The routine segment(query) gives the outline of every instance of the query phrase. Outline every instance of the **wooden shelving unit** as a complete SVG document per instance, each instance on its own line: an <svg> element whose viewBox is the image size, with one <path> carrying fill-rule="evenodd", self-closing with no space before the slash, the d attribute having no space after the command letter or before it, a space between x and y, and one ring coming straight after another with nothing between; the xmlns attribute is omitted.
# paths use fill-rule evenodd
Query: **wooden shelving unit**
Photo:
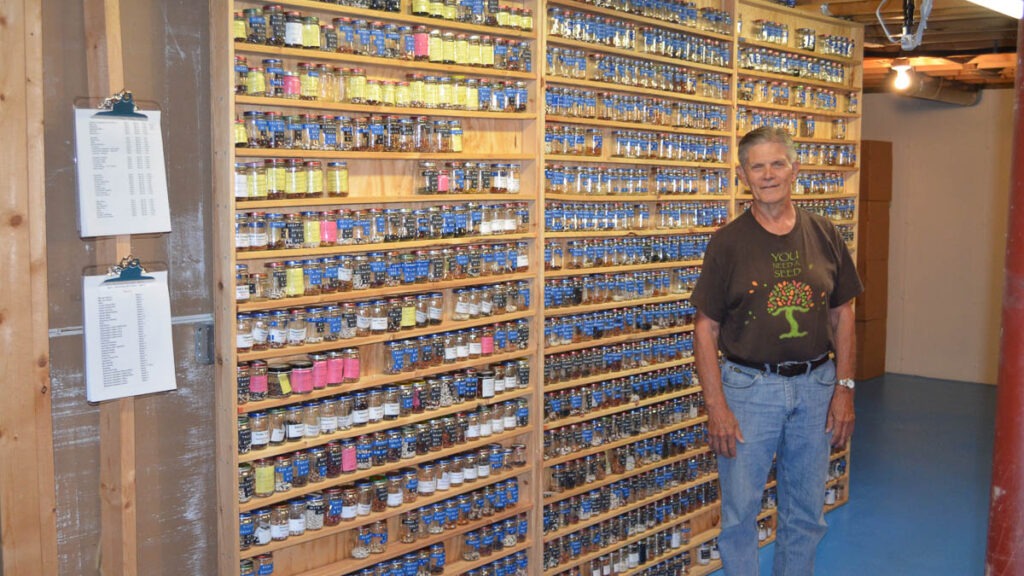
<svg viewBox="0 0 1024 576"><path fill-rule="evenodd" d="M760 121L814 123L794 140L803 147L849 147L843 164L801 166L810 182L827 181L829 193L796 196L824 211L854 203L853 219L833 220L839 225L855 225L859 162L862 30L855 25L757 0L697 3L731 19L723 30L704 21L674 22L576 0L523 1L512 7L533 10L532 30L447 20L412 13L414 0L400 0L397 13L311 0L283 0L284 10L318 17L320 24L354 23L402 27L529 44L533 67L514 70L235 41L235 13L264 7L254 0L211 3L214 70L215 257L218 269L217 346L218 491L221 513L218 574L236 574L248 560L271 561L276 575L328 576L358 573L368 567L444 547L447 574L459 574L525 554L528 575L558 576L605 558L622 563L618 575L640 576L664 562L686 562L688 575L705 575L721 566L709 556L720 522L716 469L571 524L545 532L548 514L591 493L690 461L714 459L706 445L695 443L673 456L639 463L570 489L553 489L553 472L567 466L629 454L636 446L706 425L700 387L693 377L692 325L633 330L598 338L548 341L547 323L688 304L689 288L544 309L545 282L577 282L588 276L653 273L670 277L701 265L699 253L586 267L570 266L568 246L688 242L686 250L705 242L717 226L666 227L658 223L657 210L662 204L691 203L716 207L734 218L752 199L735 178L738 111ZM236 250L235 216L333 211L441 211L469 205L522 205L529 221L514 233L433 238L273 250ZM521 261L505 273L410 282L278 299L237 301L236 266L261 274L268 263L354 257L380 252L403 255L462 249L481 245L518 245ZM490 475L330 526L242 550L241 521L288 503L486 448L495 444L526 446L525 464L494 469ZM427 105L394 106L237 93L234 64L236 55L259 67L266 59L294 72L300 61L340 71L361 68L369 80L398 83L415 74L481 82L520 83L528 93L526 109L501 111ZM524 425L263 496L240 500L239 471L276 459L454 420L511 403L524 403L530 415ZM403 410L398 416L240 452L240 420L391 388L425 390L450 375L459 376L510 363L529 372L524 385L487 398L471 398L422 410ZM460 123L462 152L236 147L234 123L248 112L270 111L286 116L391 117ZM445 300L440 324L262 350L238 349L238 315L283 314L437 293ZM238 396L237 367L251 362L286 363L344 349L358 349L361 367L358 380L295 394L248 401ZM270 159L347 163L348 195L271 199L236 195L235 163L261 164ZM548 8L592 16L638 30L650 28L692 42L723 48L728 58L715 64L645 52L639 33L634 47L620 47L549 34ZM529 340L493 352L389 372L387 355L396 341L416 342L446 334L519 323L528 328ZM439 506L516 482L518 500L489 515L404 544L398 539L406 514ZM594 526L697 489L708 499L701 506L604 547L574 552L569 543ZM544 457L553 434L682 402L697 412L648 430ZM422 193L424 163L454 171L464 163L519 165L517 193ZM620 99L653 99L679 112L720 115L714 120L658 116L658 121L628 121L615 114L546 108L548 89L607 94ZM629 228L546 229L546 207L553 203L646 206L649 220ZM589 369L545 383L546 358L582 357L595 348L619 349L672 341L673 354L611 369ZM639 194L583 193L590 189L551 187L545 178L550 164L578 170L622 171L647 178ZM529 289L529 305L508 313L454 321L455 300L462 291L498 285ZM756 19L787 25L792 39L800 27L852 39L856 50L850 58L776 43L749 35ZM568 413L546 413L547 400L556 397L595 402L594 390L609 383L642 381L666 373L685 384ZM843 83L755 68L742 59L747 50L763 50L843 68ZM525 519L526 538L480 559L464 560L465 539L486 526ZM612 78L598 74L593 62L621 58L686 77L676 91L651 77ZM585 131L602 139L595 155L553 153L546 141L549 129ZM628 553L657 533L688 527L689 540L630 567ZM358 528L379 521L388 528L387 552L354 558ZM839 506L849 498L849 449L832 454L834 474L826 486ZM691 194L661 194L654 178L668 173L714 179ZM546 62L550 49L583 55L586 69L570 78ZM616 145L619 135L671 143L662 152ZM544 257L552 245L563 249L565 264L555 270ZM764 543L774 540L775 511L771 508L758 517L772 528Z"/></svg>

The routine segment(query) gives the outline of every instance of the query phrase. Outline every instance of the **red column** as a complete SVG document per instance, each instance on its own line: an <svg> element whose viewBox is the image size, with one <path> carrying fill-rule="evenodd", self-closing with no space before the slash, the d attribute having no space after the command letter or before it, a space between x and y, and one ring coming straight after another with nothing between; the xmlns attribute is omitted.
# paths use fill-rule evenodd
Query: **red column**
<svg viewBox="0 0 1024 576"><path fill-rule="evenodd" d="M1024 493L1024 118L1022 108L1024 98L1024 19L1018 25L1016 96L1014 119L1013 161L1005 271L1005 281L1002 312L1002 335L998 383L992 484L985 575L990 576L1024 576Z"/></svg>

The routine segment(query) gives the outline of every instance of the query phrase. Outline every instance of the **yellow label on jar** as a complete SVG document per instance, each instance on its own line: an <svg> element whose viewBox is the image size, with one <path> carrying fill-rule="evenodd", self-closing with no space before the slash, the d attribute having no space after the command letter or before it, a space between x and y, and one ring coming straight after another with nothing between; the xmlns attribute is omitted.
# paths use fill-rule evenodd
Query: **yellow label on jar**
<svg viewBox="0 0 1024 576"><path fill-rule="evenodd" d="M286 171L283 167L267 168L268 184L268 189L277 192L283 192L286 187Z"/></svg>
<svg viewBox="0 0 1024 576"><path fill-rule="evenodd" d="M410 85L410 101L417 103L422 106L425 102L425 83L422 81L413 81Z"/></svg>
<svg viewBox="0 0 1024 576"><path fill-rule="evenodd" d="M365 89L365 100L369 102L377 104L382 101L382 90L379 82L367 82Z"/></svg>
<svg viewBox="0 0 1024 576"><path fill-rule="evenodd" d="M504 27L508 27L510 20L510 13L506 10L500 10L496 15L496 19L499 26Z"/></svg>
<svg viewBox="0 0 1024 576"><path fill-rule="evenodd" d="M268 465L266 466L259 466L255 467L255 490L256 494L272 494L275 490L275 471L273 466Z"/></svg>
<svg viewBox="0 0 1024 576"><path fill-rule="evenodd" d="M305 74L300 76L300 94L303 98L312 99L318 99L320 95L320 80L319 76L314 76Z"/></svg>
<svg viewBox="0 0 1024 576"><path fill-rule="evenodd" d="M442 11L442 18L446 20L457 20L457 6L454 4L445 4Z"/></svg>
<svg viewBox="0 0 1024 576"><path fill-rule="evenodd" d="M303 224L304 234L304 244L307 246L319 246L321 235L321 230L320 221L315 219L306 219Z"/></svg>
<svg viewBox="0 0 1024 576"><path fill-rule="evenodd" d="M444 9L444 5L443 1L430 1L428 9L430 17L437 17L439 18L443 16Z"/></svg>
<svg viewBox="0 0 1024 576"><path fill-rule="evenodd" d="M409 85L398 85L395 89L395 106L400 107L409 107L411 100L411 89Z"/></svg>
<svg viewBox="0 0 1024 576"><path fill-rule="evenodd" d="M522 27L521 24L521 15L517 12L514 11L509 14L508 21L508 25L509 27L518 29Z"/></svg>
<svg viewBox="0 0 1024 576"><path fill-rule="evenodd" d="M426 107L435 108L439 106L438 91L438 85L435 83L426 83L424 87L424 102Z"/></svg>
<svg viewBox="0 0 1024 576"><path fill-rule="evenodd" d="M444 62L455 62L455 46L456 42L450 39L448 40L444 40L442 44L442 58Z"/></svg>
<svg viewBox="0 0 1024 576"><path fill-rule="evenodd" d="M320 48L320 30L318 25L310 23L308 24L303 24L302 29L302 41L303 47L307 47Z"/></svg>
<svg viewBox="0 0 1024 576"><path fill-rule="evenodd" d="M250 181L251 187L249 191L249 198L260 199L267 199L267 180L265 172L259 170L255 175L250 177Z"/></svg>
<svg viewBox="0 0 1024 576"><path fill-rule="evenodd" d="M412 5L412 12L415 14L424 14L429 12L429 4L428 0L413 0Z"/></svg>
<svg viewBox="0 0 1024 576"><path fill-rule="evenodd" d="M395 84L391 82L385 82L381 88L381 100L384 105L393 106L397 106L397 92Z"/></svg>
<svg viewBox="0 0 1024 576"><path fill-rule="evenodd" d="M469 45L468 41L464 39L460 39L455 41L455 62L461 65L465 65L469 63Z"/></svg>
<svg viewBox="0 0 1024 576"><path fill-rule="evenodd" d="M479 89L474 86L467 86L465 98L466 102L465 102L467 110L475 111L479 109Z"/></svg>
<svg viewBox="0 0 1024 576"><path fill-rule="evenodd" d="M463 150L462 129L453 129L451 132L451 148L453 153L461 153Z"/></svg>
<svg viewBox="0 0 1024 576"><path fill-rule="evenodd" d="M286 170L285 177L284 191L287 196L294 196L305 193L305 180L304 175L297 170L290 170Z"/></svg>
<svg viewBox="0 0 1024 576"><path fill-rule="evenodd" d="M245 40L247 36L246 29L246 24L244 20L233 20L233 35L234 39L239 40Z"/></svg>
<svg viewBox="0 0 1024 576"><path fill-rule="evenodd" d="M481 65L488 67L493 67L494 63L494 55L493 46L481 46Z"/></svg>
<svg viewBox="0 0 1024 576"><path fill-rule="evenodd" d="M431 36L428 42L428 60L431 62L439 62L442 60L443 46L443 42L440 36Z"/></svg>
<svg viewBox="0 0 1024 576"><path fill-rule="evenodd" d="M348 96L350 100L365 100L366 84L366 80L365 76L353 75L349 77L348 87L347 85Z"/></svg>
<svg viewBox="0 0 1024 576"><path fill-rule="evenodd" d="M467 90L465 86L456 86L452 93L454 93L452 105L459 109L465 109L467 106Z"/></svg>
<svg viewBox="0 0 1024 576"><path fill-rule="evenodd" d="M266 86L265 77L263 72L258 72L250 71L246 78L246 90L249 95L258 96L263 96L266 92Z"/></svg>
<svg viewBox="0 0 1024 576"><path fill-rule="evenodd" d="M343 169L338 169L328 169L326 185L328 195L335 196L347 195L349 190L348 175L348 171Z"/></svg>
<svg viewBox="0 0 1024 576"><path fill-rule="evenodd" d="M523 15L520 20L520 28L525 31L531 31L534 27L534 23L532 15Z"/></svg>
<svg viewBox="0 0 1024 576"><path fill-rule="evenodd" d="M243 123L235 123L234 130L234 141L236 145L242 144L243 145L247 143L248 138L247 131Z"/></svg>
<svg viewBox="0 0 1024 576"><path fill-rule="evenodd" d="M319 196L323 195L324 184L323 173L321 169L307 169L307 193Z"/></svg>
<svg viewBox="0 0 1024 576"><path fill-rule="evenodd" d="M416 325L416 310L415 306L403 306L402 309L401 319L401 323L400 323L402 327L411 327Z"/></svg>
<svg viewBox="0 0 1024 576"><path fill-rule="evenodd" d="M441 107L447 107L454 104L453 91L450 83L439 83L437 86L437 101Z"/></svg>
<svg viewBox="0 0 1024 576"><path fill-rule="evenodd" d="M467 52L467 56L468 64L473 65L481 65L482 62L481 47L479 43L472 43L468 45Z"/></svg>
<svg viewBox="0 0 1024 576"><path fill-rule="evenodd" d="M286 281L285 292L288 297L295 297L304 295L305 290L304 283L304 273L302 267L296 268L289 268L286 273ZM282 379L284 376L282 373Z"/></svg>

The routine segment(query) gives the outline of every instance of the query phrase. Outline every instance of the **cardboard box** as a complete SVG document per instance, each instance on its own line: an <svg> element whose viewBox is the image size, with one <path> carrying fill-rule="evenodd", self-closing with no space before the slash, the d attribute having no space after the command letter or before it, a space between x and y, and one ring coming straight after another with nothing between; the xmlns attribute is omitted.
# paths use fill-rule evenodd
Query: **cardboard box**
<svg viewBox="0 0 1024 576"><path fill-rule="evenodd" d="M885 373L886 335L886 319L877 319L876 320L856 321L857 345L857 354L855 376L855 380L864 380L881 376Z"/></svg>
<svg viewBox="0 0 1024 576"><path fill-rule="evenodd" d="M885 319L887 315L887 298L888 260L867 260L857 264L858 273L864 285L864 292L856 298L855 309L856 321Z"/></svg>
<svg viewBox="0 0 1024 576"><path fill-rule="evenodd" d="M857 254L858 266L869 260L887 260L889 253L890 227L890 203L886 201L868 201L860 203L858 218L858 247Z"/></svg>
<svg viewBox="0 0 1024 576"><path fill-rule="evenodd" d="M865 201L879 201L890 202L892 198L892 171L893 167L892 142L881 141L861 140L860 167L860 200Z"/></svg>

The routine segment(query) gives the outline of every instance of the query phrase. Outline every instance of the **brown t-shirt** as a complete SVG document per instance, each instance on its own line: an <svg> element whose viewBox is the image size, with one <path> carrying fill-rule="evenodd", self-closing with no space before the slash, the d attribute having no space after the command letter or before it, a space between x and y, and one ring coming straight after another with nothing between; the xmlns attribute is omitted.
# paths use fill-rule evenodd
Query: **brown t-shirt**
<svg viewBox="0 0 1024 576"><path fill-rule="evenodd" d="M848 249L834 226L825 218L797 208L795 227L787 234L778 236L763 229L749 210L715 233L707 249L701 274L693 292L692 301L698 310L720 324L719 347L726 356L757 363L773 363L812 360L834 349L829 310L845 303L859 294L863 289Z"/></svg>

